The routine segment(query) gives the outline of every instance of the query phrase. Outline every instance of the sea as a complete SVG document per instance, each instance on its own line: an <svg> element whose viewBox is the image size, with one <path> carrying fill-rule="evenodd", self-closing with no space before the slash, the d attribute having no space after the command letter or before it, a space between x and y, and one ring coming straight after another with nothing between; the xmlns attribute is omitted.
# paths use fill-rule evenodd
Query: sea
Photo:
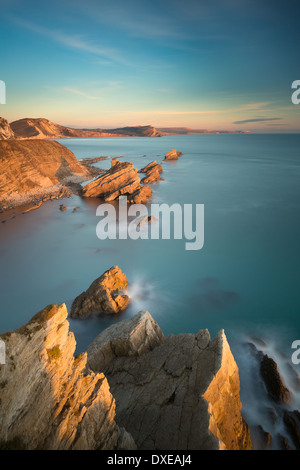
<svg viewBox="0 0 300 470"><path fill-rule="evenodd" d="M0 332L16 329L26 323L37 312L47 305L65 303L69 311L73 300L107 269L118 265L126 275L129 285L130 307L116 317L93 316L84 320L70 319L70 329L75 335L78 352L84 351L97 334L113 323L130 317L142 310L148 310L160 326L164 334L196 333L200 329L208 329L212 339L220 330L224 330L240 372L242 412L254 435L258 425L273 436L273 448L279 447L278 435L286 435L282 420L274 420L267 411L272 408L260 379L258 368L249 345L254 345L276 361L280 372L293 397L291 409L300 409L299 366L292 361L292 345L300 336L300 134L217 134L213 135L171 135L158 138L136 137L78 139L59 139L61 143L71 150L78 159L106 156L106 160L99 161L94 165L105 170L111 167L111 158L132 162L138 170L154 160L163 165L163 180L152 184L153 198L148 204L187 205L194 208L200 204L204 209L204 243L199 250L187 250L185 238L153 239L99 239L96 230L99 218L96 212L100 200L85 200L78 196L45 202L39 209L14 217L0 224L0 297L1 301ZM184 154L175 161L163 162L164 154L174 148ZM254 439L254 447L259 448L262 444L258 437ZM63 212L58 208L62 203L68 208Z"/></svg>

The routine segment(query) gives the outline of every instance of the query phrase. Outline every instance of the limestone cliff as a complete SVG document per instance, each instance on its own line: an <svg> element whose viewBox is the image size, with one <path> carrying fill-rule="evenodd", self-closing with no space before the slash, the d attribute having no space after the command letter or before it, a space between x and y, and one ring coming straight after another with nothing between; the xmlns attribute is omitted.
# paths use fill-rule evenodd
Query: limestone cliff
<svg viewBox="0 0 300 470"><path fill-rule="evenodd" d="M70 331L65 304L49 306L37 314L23 327L15 331L0 335L0 339L5 345L5 364L0 365L0 448L49 449L126 449L177 450L250 449L251 442L248 428L241 415L238 369L222 330L212 341L207 330L201 330L196 334L182 334L165 338L160 328L148 312L143 311L131 318L113 325L98 335L85 353L74 358L76 344L74 336Z"/></svg>
<svg viewBox="0 0 300 470"><path fill-rule="evenodd" d="M76 344L74 336L69 330L66 307L53 305L46 308L32 318L30 322L18 330L1 335L6 347L6 364L0 366L0 393L1 397L0 420L0 442L2 448L45 449L114 449L120 446L120 429L115 421L115 400L111 394L107 380L103 373L94 373L86 369L86 353L74 358Z"/></svg>
<svg viewBox="0 0 300 470"><path fill-rule="evenodd" d="M74 183L78 183L91 178L91 173L89 169L78 162L74 154L68 149L56 141L27 140L21 141L9 140L11 141L0 140L0 211L51 197L62 195L67 185Z"/></svg>
<svg viewBox="0 0 300 470"><path fill-rule="evenodd" d="M224 331L221 331L212 341L207 330L201 330L196 334L182 334L165 338L159 327L148 312L142 312L134 317L112 326L99 335L87 349L89 366L92 370L104 372L107 378L116 401L117 422L128 430L133 437L139 449L162 450L204 450L219 449L242 450L251 448L251 441L248 427L241 415L240 388L238 368L230 350Z"/></svg>
<svg viewBox="0 0 300 470"><path fill-rule="evenodd" d="M158 137L162 134L151 126L143 126L127 127L115 129L77 129L64 126L54 123L47 119L43 118L25 118L9 123L16 139L47 139L52 138L56 139L61 138L82 138L105 137L133 136L150 137Z"/></svg>

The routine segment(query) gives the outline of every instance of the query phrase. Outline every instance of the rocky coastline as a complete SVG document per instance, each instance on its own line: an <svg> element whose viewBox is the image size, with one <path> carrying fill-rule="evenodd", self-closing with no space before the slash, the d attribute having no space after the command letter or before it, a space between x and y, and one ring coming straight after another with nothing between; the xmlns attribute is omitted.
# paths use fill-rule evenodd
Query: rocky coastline
<svg viewBox="0 0 300 470"><path fill-rule="evenodd" d="M165 338L163 333L149 312L143 311L128 319L113 325L99 334L85 352L75 356L76 340L69 328L67 308L64 304L47 306L20 329L0 335L6 347L6 364L0 366L1 413L0 444L1 449L56 449L61 450L80 449L91 450L144 449L157 450L251 449L251 440L248 427L241 415L238 370L223 330L212 341L207 330L200 330L196 335L186 334Z"/></svg>
<svg viewBox="0 0 300 470"><path fill-rule="evenodd" d="M100 276L84 291L74 299L69 314L65 304L47 306L25 325L17 330L1 334L0 338L6 349L6 363L0 365L0 449L17 449L186 450L249 450L253 448L252 435L242 413L239 371L223 329L212 339L207 330L200 330L195 334L165 335L148 311L137 312L132 318L118 322L100 333L82 354L75 356L76 340L69 327L68 317L84 319L92 315L117 315L128 307L130 300L127 290L129 281L118 266L113 266ZM97 157L79 162L73 153L56 141L34 140L0 140L0 170L2 177L0 188L0 208L3 213L19 208L25 212L38 207L46 200L70 196L75 193L83 198L99 198L109 203L125 195L130 204L145 203L152 198L152 184L162 181L163 163L176 160L183 154L175 149L167 152L162 163L153 161L138 171L132 163L112 159L111 168L105 171L92 165L108 157ZM284 383L275 361L252 343L248 346L257 361L262 385L273 403L273 410L289 437L279 434L276 438L282 449L300 448L300 412L291 407L291 392ZM264 449L272 446L272 435L261 424L254 432L254 440ZM59 210L64 211L67 206L61 205Z"/></svg>

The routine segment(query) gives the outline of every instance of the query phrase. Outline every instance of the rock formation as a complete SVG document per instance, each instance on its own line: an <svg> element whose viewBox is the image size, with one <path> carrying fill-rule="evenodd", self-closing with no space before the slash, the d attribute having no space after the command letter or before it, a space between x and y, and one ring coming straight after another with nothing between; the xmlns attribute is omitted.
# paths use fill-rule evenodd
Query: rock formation
<svg viewBox="0 0 300 470"><path fill-rule="evenodd" d="M142 449L159 450L250 449L251 443L248 428L241 415L241 405L239 397L239 373L223 330L212 341L207 330L200 330L196 335L186 334L165 338L160 328L148 312L143 311L131 318L113 325L98 335L86 352L74 357L76 344L74 336L69 330L66 306L49 305L36 315L24 326L15 331L0 335L0 340L5 342L6 356L5 364L0 364L0 385L1 397L0 420L0 449L78 449L91 450Z"/></svg>
<svg viewBox="0 0 300 470"><path fill-rule="evenodd" d="M133 203L135 198L145 199L146 196L151 197L149 190L145 190L141 185L138 173L133 164L128 162L114 162L113 166L102 175L84 186L81 193L83 197L97 197L102 198L106 201L112 201L123 195L129 196L129 201Z"/></svg>
<svg viewBox="0 0 300 470"><path fill-rule="evenodd" d="M277 365L273 359L267 355L261 354L260 365L260 372L265 384L268 394L275 402L280 403L289 403L291 398L289 390L285 386L281 377L279 373Z"/></svg>
<svg viewBox="0 0 300 470"><path fill-rule="evenodd" d="M1 117L0 118L0 140L5 140L14 139L14 133L9 124L7 120Z"/></svg>
<svg viewBox="0 0 300 470"><path fill-rule="evenodd" d="M77 297L74 301L71 308L70 316L74 318L78 317L83 318L96 313L111 314L115 314L125 309L129 303L129 297L126 295L121 293L128 287L127 277L117 265L108 270L93 282L88 289Z"/></svg>
<svg viewBox="0 0 300 470"><path fill-rule="evenodd" d="M223 330L212 341L207 330L200 330L196 335L186 334L165 338L159 327L148 312L141 312L134 317L112 326L100 334L87 349L89 366L92 370L104 372L107 378L116 401L117 422L131 433L139 449L161 450L248 449L252 447L248 428L241 415L241 405L239 395L239 378L238 369L230 350Z"/></svg>
<svg viewBox="0 0 300 470"><path fill-rule="evenodd" d="M79 163L73 153L68 149L56 141L27 140L21 141L12 141L0 140L0 172L1 176L0 187L0 211L6 210L12 208L30 203L37 204L41 201L54 197L60 197L67 194L72 186L91 178L91 174L90 170Z"/></svg>
<svg viewBox="0 0 300 470"><path fill-rule="evenodd" d="M145 176L141 181L142 184L150 184L154 182L159 181L161 178L160 174L164 171L163 170L160 164L159 164L155 161L154 161L150 163L145 167L140 170L140 173L145 173Z"/></svg>
<svg viewBox="0 0 300 470"><path fill-rule="evenodd" d="M165 161L172 160L177 160L182 154L182 152L178 151L175 150L177 149L173 149L171 150L165 154L165 158L164 159Z"/></svg>
<svg viewBox="0 0 300 470"><path fill-rule="evenodd" d="M135 448L133 440L115 423L115 401L112 395L106 378L103 373L94 373L86 369L86 352L74 358L76 344L73 333L69 332L66 308L64 304L60 306L54 305L48 306L35 316L24 326L18 330L0 335L6 346L6 365L0 365L0 384L1 396L0 419L0 449L44 449L48 450L87 449L111 449L124 448L120 440L125 439L131 450Z"/></svg>
<svg viewBox="0 0 300 470"><path fill-rule="evenodd" d="M148 186L140 186L138 189L128 196L128 202L134 204L145 204L148 200L152 198L152 189Z"/></svg>

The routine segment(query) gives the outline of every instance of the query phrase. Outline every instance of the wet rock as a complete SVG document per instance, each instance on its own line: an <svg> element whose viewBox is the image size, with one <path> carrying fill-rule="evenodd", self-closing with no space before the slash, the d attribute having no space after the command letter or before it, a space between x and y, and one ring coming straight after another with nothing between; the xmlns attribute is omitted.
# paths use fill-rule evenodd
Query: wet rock
<svg viewBox="0 0 300 470"><path fill-rule="evenodd" d="M288 441L286 437L285 437L280 434L279 433L276 437L276 438L278 442L279 450L291 450L291 448Z"/></svg>
<svg viewBox="0 0 300 470"><path fill-rule="evenodd" d="M285 386L279 373L277 365L273 359L268 356L261 353L260 366L260 373L266 387L268 395L277 403L289 403L291 398L289 390Z"/></svg>
<svg viewBox="0 0 300 470"><path fill-rule="evenodd" d="M125 309L129 303L129 297L122 293L128 286L127 277L117 265L108 270L93 282L87 290L78 296L77 296L72 305L70 313L71 317L75 318L79 317L84 318L92 314L98 313L107 314L115 314Z"/></svg>
<svg viewBox="0 0 300 470"><path fill-rule="evenodd" d="M62 212L66 210L67 210L67 206L66 206L62 204L59 206L60 211L62 211Z"/></svg>
<svg viewBox="0 0 300 470"><path fill-rule="evenodd" d="M288 432L296 449L299 450L300 448L300 412L296 410L292 411L284 410L283 421Z"/></svg>
<svg viewBox="0 0 300 470"><path fill-rule="evenodd" d="M270 433L264 430L262 426L260 425L258 425L255 430L256 435L259 442L259 449L262 450L266 450L270 445L272 441L272 437Z"/></svg>

